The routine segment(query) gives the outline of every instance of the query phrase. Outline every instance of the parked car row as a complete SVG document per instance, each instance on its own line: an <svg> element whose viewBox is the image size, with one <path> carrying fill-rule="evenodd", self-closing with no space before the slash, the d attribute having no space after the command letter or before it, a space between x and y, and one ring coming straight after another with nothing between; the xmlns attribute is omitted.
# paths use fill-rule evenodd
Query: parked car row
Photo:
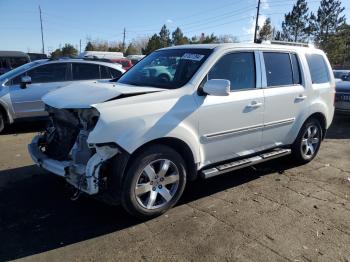
<svg viewBox="0 0 350 262"><path fill-rule="evenodd" d="M336 86L335 108L337 113L348 114L350 114L350 70L333 70L334 78L335 76Z"/></svg>
<svg viewBox="0 0 350 262"><path fill-rule="evenodd" d="M300 163L308 163L316 156L326 132L332 122L334 111L335 82L327 56L319 49L282 45L246 44L214 44L210 45L189 45L166 48L153 52L125 73L115 82L89 82L72 84L49 93L42 98L51 118L50 125L44 133L36 136L28 147L32 159L39 166L63 178L76 189L75 198L82 192L113 204L120 203L131 215L146 218L162 214L178 202L188 181L201 177L206 179L279 157L290 155Z"/></svg>
<svg viewBox="0 0 350 262"><path fill-rule="evenodd" d="M96 60L72 59L67 59L51 60L47 59L45 60L39 60L25 64L0 76L0 133L4 128L6 124L11 124L15 121L33 117L47 116L41 98L49 92L62 87L79 81L98 80L108 80L120 77L126 71L118 64L109 63ZM93 96L94 94L88 94Z"/></svg>
<svg viewBox="0 0 350 262"><path fill-rule="evenodd" d="M84 51L86 52L82 52L79 56L81 58L87 58L104 59L109 61L109 62L121 64L124 70L129 70L129 69L143 58L146 56L142 55L130 55L126 57L125 58L122 52L114 52L94 51Z"/></svg>
<svg viewBox="0 0 350 262"><path fill-rule="evenodd" d="M18 67L31 61L29 55L25 53L16 51L0 51L0 75L1 75L9 71Z"/></svg>

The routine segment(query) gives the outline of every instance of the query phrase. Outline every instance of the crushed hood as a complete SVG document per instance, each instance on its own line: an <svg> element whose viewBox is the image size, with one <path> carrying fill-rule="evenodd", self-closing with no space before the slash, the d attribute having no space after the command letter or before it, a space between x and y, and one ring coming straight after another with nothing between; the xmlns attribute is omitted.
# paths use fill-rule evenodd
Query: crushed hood
<svg viewBox="0 0 350 262"><path fill-rule="evenodd" d="M110 100L118 98L120 96L127 96L162 91L163 89L149 87L145 87L133 86L111 82L93 81L84 81L86 82L73 83L64 87L60 88L45 95L42 99L44 103L52 107L59 109L68 108L72 109L77 108L90 108L91 105L101 103Z"/></svg>

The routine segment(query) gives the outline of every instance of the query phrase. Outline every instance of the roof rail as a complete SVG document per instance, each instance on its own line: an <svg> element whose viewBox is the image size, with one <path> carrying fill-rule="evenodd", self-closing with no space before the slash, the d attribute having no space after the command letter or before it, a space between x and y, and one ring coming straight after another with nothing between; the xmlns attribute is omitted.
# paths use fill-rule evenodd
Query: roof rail
<svg viewBox="0 0 350 262"><path fill-rule="evenodd" d="M308 43L297 42L283 41L274 40L270 40L268 41L264 41L263 43L273 44L284 45L296 46L305 47L315 47L312 44Z"/></svg>

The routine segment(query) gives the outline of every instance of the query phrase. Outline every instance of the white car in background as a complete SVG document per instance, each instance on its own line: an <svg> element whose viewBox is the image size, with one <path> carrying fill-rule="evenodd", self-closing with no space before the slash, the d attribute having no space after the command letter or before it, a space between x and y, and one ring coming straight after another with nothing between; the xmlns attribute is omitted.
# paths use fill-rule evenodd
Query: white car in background
<svg viewBox="0 0 350 262"><path fill-rule="evenodd" d="M99 61L79 59L64 59L52 60L46 59L44 60L38 60L21 66L0 76L0 133L5 127L5 125L11 124L18 120L47 116L47 112L44 109L44 104L40 99L49 92L76 82L90 80L111 79L119 77L125 72L120 65L116 64Z"/></svg>
<svg viewBox="0 0 350 262"><path fill-rule="evenodd" d="M315 157L327 130L332 122L334 111L335 84L330 65L324 53L317 49L291 46L256 44L213 44L177 46L159 50L147 56L128 71L115 83L98 83L67 87L50 93L43 98L52 121L46 132L35 137L29 147L30 155L37 165L62 177L77 189L75 197L84 192L111 203L121 203L125 209L133 215L141 217L151 217L161 214L176 204L182 194L187 182L200 176L206 179L248 166L291 154L299 163L307 163ZM169 72L173 76L167 79L151 72L153 64L168 66L169 61L177 61Z"/></svg>

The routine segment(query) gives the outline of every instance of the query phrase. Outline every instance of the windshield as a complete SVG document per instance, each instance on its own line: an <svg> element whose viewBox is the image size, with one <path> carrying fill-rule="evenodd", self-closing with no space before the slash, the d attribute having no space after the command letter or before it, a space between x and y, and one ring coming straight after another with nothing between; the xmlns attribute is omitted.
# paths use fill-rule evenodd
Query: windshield
<svg viewBox="0 0 350 262"><path fill-rule="evenodd" d="M40 64L40 62L36 61L28 63L27 63L21 66L17 67L17 68L7 72L0 76L0 81L2 81L6 79L10 79L18 74L22 73L22 72L27 70L37 64Z"/></svg>
<svg viewBox="0 0 350 262"><path fill-rule="evenodd" d="M147 86L159 88L171 89L180 88L188 82L211 53L213 51L209 49L167 49L165 50L155 51L134 66L118 80L118 83L139 86Z"/></svg>

